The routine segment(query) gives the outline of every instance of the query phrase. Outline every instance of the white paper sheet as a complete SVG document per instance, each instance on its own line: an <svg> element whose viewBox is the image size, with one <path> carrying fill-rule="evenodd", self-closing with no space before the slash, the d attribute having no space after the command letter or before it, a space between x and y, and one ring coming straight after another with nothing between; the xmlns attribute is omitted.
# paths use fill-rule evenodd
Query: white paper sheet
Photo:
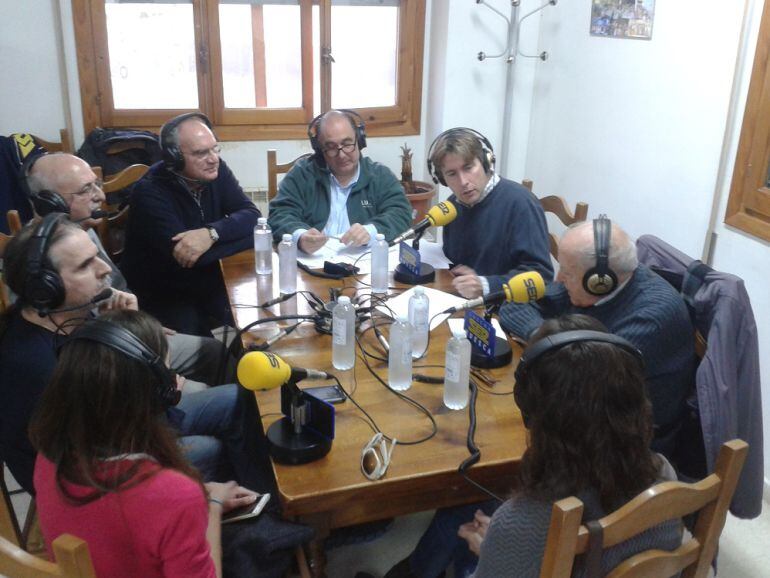
<svg viewBox="0 0 770 578"><path fill-rule="evenodd" d="M460 335L465 336L464 323L464 318L452 318L447 321L450 330L453 335ZM493 317L491 321L492 325L495 330L497 336L505 338L505 334L501 325L496 317Z"/></svg>
<svg viewBox="0 0 770 578"><path fill-rule="evenodd" d="M428 297L429 301L429 316L432 320L430 324L430 331L439 326L449 316L448 314L436 316L434 320L433 316L449 308L463 304L466 300L460 297L429 287L424 287L425 293ZM414 287L387 301L387 306L377 306L378 310L392 317L396 317L401 316L408 317L408 302L414 291Z"/></svg>

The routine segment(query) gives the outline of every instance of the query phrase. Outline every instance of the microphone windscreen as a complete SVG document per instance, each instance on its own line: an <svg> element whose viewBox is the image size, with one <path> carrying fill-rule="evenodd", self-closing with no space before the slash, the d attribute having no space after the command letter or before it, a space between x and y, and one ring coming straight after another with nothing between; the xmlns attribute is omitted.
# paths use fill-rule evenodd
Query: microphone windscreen
<svg viewBox="0 0 770 578"><path fill-rule="evenodd" d="M244 387L251 390L266 390L279 387L287 382L291 375L291 367L283 360L275 354L267 352L249 352L239 360L237 368L237 380Z"/></svg>
<svg viewBox="0 0 770 578"><path fill-rule="evenodd" d="M503 285L506 301L518 303L526 303L537 300L543 297L545 293L545 283L541 274L535 271L521 273L516 275Z"/></svg>
<svg viewBox="0 0 770 578"><path fill-rule="evenodd" d="M113 288L106 288L99 293L92 299L92 303L98 303L106 300L112 297L113 293Z"/></svg>
<svg viewBox="0 0 770 578"><path fill-rule="evenodd" d="M444 226L452 222L457 216L457 210L453 203L449 201L445 201L439 203L431 208L427 213L427 217L433 226Z"/></svg>

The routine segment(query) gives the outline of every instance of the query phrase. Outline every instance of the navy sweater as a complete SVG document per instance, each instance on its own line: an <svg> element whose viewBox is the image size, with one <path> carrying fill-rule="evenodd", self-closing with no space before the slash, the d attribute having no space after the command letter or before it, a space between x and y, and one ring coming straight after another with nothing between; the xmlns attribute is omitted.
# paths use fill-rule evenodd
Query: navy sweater
<svg viewBox="0 0 770 578"><path fill-rule="evenodd" d="M167 170L163 163L156 164L134 187L131 199L124 254L121 263L121 268L132 290L142 303L168 301L177 298L192 300L207 299L212 292L221 291L222 283L218 260L253 247L253 229L260 215L259 211L244 193L235 177L224 161L220 161L218 178L203 189L200 208L176 176ZM171 239L178 233L206 226L215 228L220 238L197 262L192 268L182 268L173 257L174 244Z"/></svg>
<svg viewBox="0 0 770 578"><path fill-rule="evenodd" d="M656 431L652 448L670 458L672 454L674 438L685 407L685 399L693 387L695 355L694 348L694 330L684 301L668 282L641 264L634 272L628 283L607 302L589 307L577 307L572 305L565 287L560 283L553 283L548 287L545 297L533 305L505 304L500 311L500 322L505 330L526 339L545 319L575 313L590 315L603 323L609 331L626 339L636 346L643 354L648 395L652 404Z"/></svg>
<svg viewBox="0 0 770 578"><path fill-rule="evenodd" d="M527 271L537 271L549 282L553 277L553 269L550 256L548 230L542 206L536 197L524 187L508 179L502 179L482 201L471 207L460 204L454 194L448 199L455 204L458 214L455 220L444 227L443 249L447 258L455 265L465 265L474 269L478 275L487 277L491 292L502 290L503 284L516 274Z"/></svg>

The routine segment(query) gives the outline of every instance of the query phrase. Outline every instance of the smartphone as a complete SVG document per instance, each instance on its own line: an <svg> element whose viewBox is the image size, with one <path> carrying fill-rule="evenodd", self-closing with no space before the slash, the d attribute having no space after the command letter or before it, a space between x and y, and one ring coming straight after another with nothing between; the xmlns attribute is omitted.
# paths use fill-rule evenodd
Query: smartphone
<svg viewBox="0 0 770 578"><path fill-rule="evenodd" d="M223 514L221 522L223 524L239 521L258 516L262 511L270 498L270 493L259 495L255 503L235 509Z"/></svg>
<svg viewBox="0 0 770 578"><path fill-rule="evenodd" d="M321 386L306 388L303 389L303 391L323 401L334 404L341 403L346 401L346 395L337 384L332 386Z"/></svg>

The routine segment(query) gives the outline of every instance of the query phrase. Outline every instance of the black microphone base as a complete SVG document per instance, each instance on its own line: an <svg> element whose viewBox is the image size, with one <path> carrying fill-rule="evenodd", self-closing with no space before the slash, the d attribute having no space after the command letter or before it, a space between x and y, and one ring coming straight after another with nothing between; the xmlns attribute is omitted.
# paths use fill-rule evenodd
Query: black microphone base
<svg viewBox="0 0 770 578"><path fill-rule="evenodd" d="M294 432L294 426L288 417L283 417L268 427L267 434L270 455L276 462L293 465L304 464L320 459L328 453L332 446L332 440L325 437L304 426L299 434Z"/></svg>
<svg viewBox="0 0 770 578"><path fill-rule="evenodd" d="M435 269L429 264L425 263L421 263L420 266L419 274L416 274L406 268L403 264L399 264L394 271L394 280L405 284L414 285L421 285L433 282L435 279Z"/></svg>
<svg viewBox="0 0 770 578"><path fill-rule="evenodd" d="M490 357L487 356L472 343L471 357L470 361L471 365L478 368L487 369L502 367L511 363L512 359L512 351L510 345L506 339L496 335L495 352L494 356Z"/></svg>

